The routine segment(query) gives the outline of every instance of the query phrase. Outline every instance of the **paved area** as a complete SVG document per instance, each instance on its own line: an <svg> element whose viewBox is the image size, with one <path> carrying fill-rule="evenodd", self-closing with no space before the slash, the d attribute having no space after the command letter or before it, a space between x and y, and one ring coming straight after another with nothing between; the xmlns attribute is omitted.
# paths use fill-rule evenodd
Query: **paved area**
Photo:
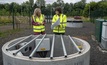
<svg viewBox="0 0 107 65"><path fill-rule="evenodd" d="M66 28L66 35L70 35L76 37L86 40L88 43L89 41L89 43L91 46L91 52L90 65L107 65L107 53L102 53L104 52L99 51L98 47L98 43L92 40L91 36L94 35L94 31L95 25L92 23L86 22L85 21L84 26L83 28ZM8 35L7 37L1 38L0 36L0 59L1 57L0 61L0 65L3 65L2 61L3 63L2 58L2 53L1 49L3 45L4 44L9 41L16 38L29 35L32 34L33 34L32 29L26 29L20 32L14 33L16 34ZM52 34L52 32L50 28L50 23L47 23L46 26L46 33L48 34Z"/></svg>

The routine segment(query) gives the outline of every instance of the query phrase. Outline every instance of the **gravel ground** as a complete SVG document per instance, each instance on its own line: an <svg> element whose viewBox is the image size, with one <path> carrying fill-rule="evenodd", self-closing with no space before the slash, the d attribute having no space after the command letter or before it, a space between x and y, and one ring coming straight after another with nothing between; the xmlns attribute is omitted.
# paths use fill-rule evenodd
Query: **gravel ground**
<svg viewBox="0 0 107 65"><path fill-rule="evenodd" d="M94 35L94 28L95 28L93 23L87 23L89 22L85 23L84 22L84 27L82 28L66 28L66 35L70 35L76 37L86 40L88 43L89 41L89 43L91 46L91 54L90 65L107 65L107 53L103 53L99 51L98 47L98 43L92 40L91 35ZM22 31L11 35L8 35L8 36L4 38L0 38L0 48L2 48L2 45L7 42L13 39L20 37L29 35L33 33L32 30L33 29L26 29ZM46 33L48 34L52 34L52 32L50 28L50 23L47 23L46 28ZM0 59L1 57L0 61L0 65L4 65L1 63L3 62L2 59L2 52L0 49Z"/></svg>
<svg viewBox="0 0 107 65"><path fill-rule="evenodd" d="M8 25L6 25L0 26L0 33L2 31L3 32L7 30L11 30L12 29L12 25L10 24Z"/></svg>

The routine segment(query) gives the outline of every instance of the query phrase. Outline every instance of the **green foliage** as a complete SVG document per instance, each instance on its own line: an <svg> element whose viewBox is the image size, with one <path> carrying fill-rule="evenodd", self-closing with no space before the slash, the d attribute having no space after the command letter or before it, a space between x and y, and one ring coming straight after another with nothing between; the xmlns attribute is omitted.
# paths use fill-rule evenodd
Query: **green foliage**
<svg viewBox="0 0 107 65"><path fill-rule="evenodd" d="M9 12L5 10L7 9L2 9L1 11L0 9L0 15L4 16L2 15L8 15L9 13Z"/></svg>
<svg viewBox="0 0 107 65"><path fill-rule="evenodd" d="M103 18L105 16L107 16L107 2L105 1L101 1L99 2L95 3L97 2L91 2L85 6L83 13L84 16L88 17L90 13L90 17L93 18L100 18L98 17Z"/></svg>
<svg viewBox="0 0 107 65"><path fill-rule="evenodd" d="M31 16L32 15L34 10L37 6L41 7L42 13L46 15L49 15L54 14L54 10L57 6L61 6L63 10L63 13L66 14L68 15L66 16L73 16L77 15L81 16L84 9L85 4L82 3L86 1L85 0L83 1L78 2L74 4L72 3L64 3L64 1L62 0L58 0L52 4L47 4L49 5L45 6L46 3L45 0L37 0L35 4L33 4L33 1L35 0L30 0L28 1L27 1L23 3L20 5L16 3L6 4L4 4L0 5L0 10L1 8L0 15L2 16L7 15L11 16L13 11L15 14L15 16L21 16L19 15L23 16L21 15L26 16Z"/></svg>
<svg viewBox="0 0 107 65"><path fill-rule="evenodd" d="M87 17L90 16L90 4L87 4L84 9L83 12L83 16Z"/></svg>
<svg viewBox="0 0 107 65"><path fill-rule="evenodd" d="M82 17L82 20L85 22L90 22L90 18L88 17Z"/></svg>
<svg viewBox="0 0 107 65"><path fill-rule="evenodd" d="M84 4L86 4L86 0L82 0L80 1Z"/></svg>
<svg viewBox="0 0 107 65"><path fill-rule="evenodd" d="M51 4L47 4L47 6L45 1L47 0L36 0L36 1L35 5L34 2L33 4L34 0L30 0L28 1L27 1L23 3L20 5L16 3L4 4L0 4L0 15L3 16L11 16L13 11L14 11L16 17L17 16L28 16L30 17L33 13L33 12L36 7L40 7L42 11L43 14L47 15L51 15L55 14L55 9L57 6L61 6L64 14L66 14L68 16L83 16L87 18L87 17L94 18L92 19L96 18L103 17L101 18L106 17L107 17L107 0L103 0L99 2L95 2L93 1L89 3L86 3L86 0L82 0L78 2L74 3L64 3L64 1L62 0L55 0L57 1Z"/></svg>

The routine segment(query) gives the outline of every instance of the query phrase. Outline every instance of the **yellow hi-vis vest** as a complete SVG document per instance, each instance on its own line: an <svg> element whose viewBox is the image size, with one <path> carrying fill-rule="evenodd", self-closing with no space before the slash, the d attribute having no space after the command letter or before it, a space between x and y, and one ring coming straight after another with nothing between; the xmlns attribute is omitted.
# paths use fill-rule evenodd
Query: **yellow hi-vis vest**
<svg viewBox="0 0 107 65"><path fill-rule="evenodd" d="M36 32L44 32L45 30L45 26L43 25L38 25L40 26L33 25L33 31ZM44 15L41 14L40 17L36 17L33 15L32 17L34 21L35 22L39 23L43 23L44 21Z"/></svg>
<svg viewBox="0 0 107 65"><path fill-rule="evenodd" d="M58 26L54 27L53 32L56 33L65 33L65 30L67 19L66 15L62 14L59 15L61 16L55 15L54 14L52 21L52 26L60 17L60 27Z"/></svg>

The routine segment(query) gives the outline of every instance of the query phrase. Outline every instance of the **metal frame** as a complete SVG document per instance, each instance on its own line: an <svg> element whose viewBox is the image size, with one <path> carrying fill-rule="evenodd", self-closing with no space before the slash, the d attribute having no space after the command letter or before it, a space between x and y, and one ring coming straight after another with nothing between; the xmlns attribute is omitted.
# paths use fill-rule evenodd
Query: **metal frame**
<svg viewBox="0 0 107 65"><path fill-rule="evenodd" d="M41 35L39 35L37 36L30 41L25 45L20 48L14 53L12 54L15 55L20 51L26 47L31 43L34 41L36 40L34 39L36 39Z"/></svg>
<svg viewBox="0 0 107 65"><path fill-rule="evenodd" d="M67 55L67 54L64 42L62 35L61 34L61 39L63 50L63 52L66 59Z"/></svg>
<svg viewBox="0 0 107 65"><path fill-rule="evenodd" d="M75 47L80 54L81 52L81 50L80 50L75 42L71 36L69 34L69 37Z"/></svg>
<svg viewBox="0 0 107 65"><path fill-rule="evenodd" d="M26 44L18 49L14 54L13 52L13 55L17 55L18 51L19 52L30 44L36 40L34 39L36 39L41 36L41 35L42 34L38 35L30 41L28 42L26 42ZM45 37L46 37L46 33L45 35L43 35L41 40L39 41L37 45L29 56L29 57L31 60L34 54L42 43ZM50 59L53 59L54 52L55 38L55 34L53 34L52 42L50 54ZM67 53L64 41L64 39L62 35L60 35L62 45L64 57L66 58L67 57ZM81 53L81 51L71 36L70 35L68 36L71 41L78 52ZM27 39L31 37L33 35L31 35L29 36L14 44L10 46L7 50L8 50L13 47Z"/></svg>
<svg viewBox="0 0 107 65"><path fill-rule="evenodd" d="M53 35L53 37L51 49L50 59L53 59L53 55L54 49L55 39L55 35Z"/></svg>
<svg viewBox="0 0 107 65"><path fill-rule="evenodd" d="M9 47L8 48L7 50L6 48L7 51L13 47L17 45L27 39L31 37L32 35L29 36L21 40L14 44Z"/></svg>
<svg viewBox="0 0 107 65"><path fill-rule="evenodd" d="M37 46L36 46L32 52L29 56L30 59L32 59L32 57L37 50L38 48L41 44L46 36L46 34L45 34L40 41Z"/></svg>

